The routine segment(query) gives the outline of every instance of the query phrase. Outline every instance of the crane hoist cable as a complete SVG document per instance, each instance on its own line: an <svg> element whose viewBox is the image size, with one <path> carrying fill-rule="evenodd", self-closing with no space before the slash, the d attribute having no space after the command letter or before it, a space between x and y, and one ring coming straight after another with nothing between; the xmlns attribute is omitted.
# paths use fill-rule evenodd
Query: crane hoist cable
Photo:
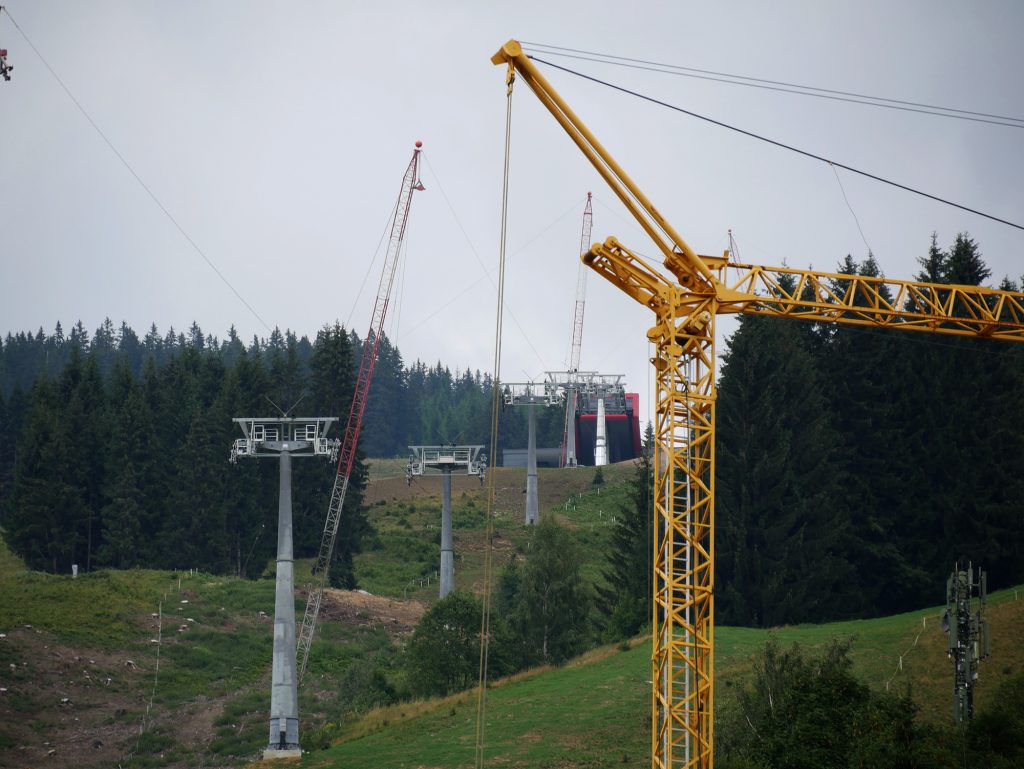
<svg viewBox="0 0 1024 769"><path fill-rule="evenodd" d="M500 386L506 252L511 129L512 99L515 70L510 66L507 73L507 94L499 252L493 371L490 447L490 457L497 458L498 432L503 401ZM484 569L484 588L482 601L475 752L474 766L479 769L483 768L486 707L492 579L495 484L495 472L487 473L486 518Z"/></svg>
<svg viewBox="0 0 1024 769"><path fill-rule="evenodd" d="M297 640L298 675L300 683L306 670L310 650L340 522L341 514L355 457L364 414L397 267L406 230L413 192L425 190L419 178L419 164L422 142L416 141L413 155L405 172L391 228L391 234L368 332L365 337L352 401L342 441L335 479L319 551L311 575L303 621Z"/></svg>

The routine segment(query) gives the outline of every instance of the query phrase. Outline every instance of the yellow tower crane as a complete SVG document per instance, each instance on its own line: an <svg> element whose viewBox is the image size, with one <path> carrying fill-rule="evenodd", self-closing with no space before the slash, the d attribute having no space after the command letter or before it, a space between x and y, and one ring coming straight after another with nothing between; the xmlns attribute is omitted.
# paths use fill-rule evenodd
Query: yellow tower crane
<svg viewBox="0 0 1024 769"><path fill-rule="evenodd" d="M654 503L655 517L652 676L652 766L656 769L709 769L713 766L715 381L715 317L727 313L744 313L1024 342L1024 294L972 286L941 285L795 269L736 264L722 257L699 255L686 243L539 72L516 40L509 40L491 59L495 65L507 64L507 87L519 76L547 108L655 243L672 278L665 276L612 237L593 245L582 261L627 294L653 311L656 319L647 336L655 346L656 402Z"/></svg>

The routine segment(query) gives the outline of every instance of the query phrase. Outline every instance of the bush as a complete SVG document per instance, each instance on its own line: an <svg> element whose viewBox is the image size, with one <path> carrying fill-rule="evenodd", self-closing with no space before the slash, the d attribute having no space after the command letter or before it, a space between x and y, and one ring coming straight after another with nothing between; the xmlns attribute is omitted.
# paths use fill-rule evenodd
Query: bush
<svg viewBox="0 0 1024 769"><path fill-rule="evenodd" d="M481 606L475 597L468 593L453 592L437 603L423 615L409 643L406 664L410 688L414 694L421 696L442 696L469 688L478 678Z"/></svg>
<svg viewBox="0 0 1024 769"><path fill-rule="evenodd" d="M849 641L833 640L820 657L810 657L795 644L790 650L781 650L775 641L769 642L754 665L754 683L740 692L737 706L723 714L718 743L721 769L768 767L775 769L845 769L939 767L948 765L944 751L936 751L934 739L913 722L917 709L907 692L901 696L877 695L853 675Z"/></svg>

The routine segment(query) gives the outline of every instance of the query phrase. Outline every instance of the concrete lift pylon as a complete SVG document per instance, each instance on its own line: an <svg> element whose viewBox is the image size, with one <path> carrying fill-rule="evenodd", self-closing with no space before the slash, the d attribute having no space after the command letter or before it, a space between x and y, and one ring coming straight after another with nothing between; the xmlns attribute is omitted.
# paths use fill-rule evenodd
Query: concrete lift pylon
<svg viewBox="0 0 1024 769"><path fill-rule="evenodd" d="M539 522L539 505L537 481L536 438L536 421L535 406L540 405L547 407L563 404L565 395L562 388L546 381L541 383L501 383L502 402L504 406L528 406L528 443L525 523L530 526Z"/></svg>
<svg viewBox="0 0 1024 769"><path fill-rule="evenodd" d="M428 470L441 473L443 478L441 539L441 559L439 575L439 598L444 599L454 588L454 557L451 502L452 474L456 469L465 468L467 475L477 475L482 485L485 476L487 463L483 445L438 445L434 446L409 446L410 456L406 471L407 483L411 484L413 477L426 475Z"/></svg>
<svg viewBox="0 0 1024 769"><path fill-rule="evenodd" d="M278 457L280 468L278 537L276 568L275 611L273 642L271 696L268 745L264 752L264 760L301 757L298 713L294 585L294 561L292 523L291 457L321 456L331 463L337 459L341 441L325 437L337 417L273 418L234 418L245 436L233 442L229 461L235 463L239 457Z"/></svg>

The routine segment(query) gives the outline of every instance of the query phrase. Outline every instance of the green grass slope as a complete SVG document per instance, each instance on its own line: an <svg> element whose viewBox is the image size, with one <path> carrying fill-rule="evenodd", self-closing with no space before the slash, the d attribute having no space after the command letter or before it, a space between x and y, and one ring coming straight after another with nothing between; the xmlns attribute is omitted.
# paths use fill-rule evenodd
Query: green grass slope
<svg viewBox="0 0 1024 769"><path fill-rule="evenodd" d="M233 766L250 759L266 740L274 601L273 580L250 581L213 575L142 570L93 572L75 578L30 572L0 544L0 752L0 766L103 767L166 767ZM362 614L328 598L319 642L312 654L307 682L299 695L308 733L341 710L345 702L339 683L354 660L396 654L391 631L368 610ZM299 617L305 605L297 600Z"/></svg>
<svg viewBox="0 0 1024 769"><path fill-rule="evenodd" d="M0 767L232 767L255 759L264 744L269 694L274 580L249 581L215 575L142 570L93 572L76 578L31 572L0 543L0 738ZM474 762L476 695L394 706L352 721L352 674L368 662L401 686L401 645L427 604L437 597L441 479L424 477L407 487L399 461L372 462L366 504L377 533L355 561L360 585L371 594L333 592L325 598L318 637L300 695L303 742L309 748L341 733L347 741L303 758L306 767L460 767ZM562 669L525 673L488 691L486 754L508 766L646 766L650 693L649 643L628 650L598 649ZM860 674L876 689L910 683L927 719L949 717L949 671L936 609L869 621L771 630L780 642L821 646L834 636L854 638L853 654ZM627 499L631 462L604 468L604 485L593 486L594 469L540 470L540 503L575 533L587 579L599 580L613 519ZM475 478L455 477L454 506L457 588L479 591L483 585L485 491ZM1024 603L1005 590L990 603L994 655L982 667L977 701L982 709L1000 679L1024 668ZM523 524L525 470L496 468L495 568L528 549L531 529ZM726 706L750 674L752 659L770 633L742 628L717 628L716 701Z"/></svg>
<svg viewBox="0 0 1024 769"><path fill-rule="evenodd" d="M490 764L511 767L641 767L649 764L650 645L647 639L624 652L614 648L598 649L564 668L532 672L498 684L487 693L484 750ZM716 696L719 709L735 701L736 692L751 675L754 656L772 636L781 644L821 648L833 638L851 638L856 671L875 689L910 686L915 699L922 705L922 717L936 722L951 717L951 669L945 654L946 636L938 626L938 608L872 620L778 628L770 630L722 627L716 629ZM454 769L473 765L476 740L476 693L468 693L441 700L412 703L373 712L351 732L353 736L325 751L310 754L302 761L302 767L359 769L386 766L392 769ZM983 664L977 691L977 706L984 710L999 681L1024 668L1024 600L1017 601L1014 589L992 595L987 613L992 629L993 655Z"/></svg>

